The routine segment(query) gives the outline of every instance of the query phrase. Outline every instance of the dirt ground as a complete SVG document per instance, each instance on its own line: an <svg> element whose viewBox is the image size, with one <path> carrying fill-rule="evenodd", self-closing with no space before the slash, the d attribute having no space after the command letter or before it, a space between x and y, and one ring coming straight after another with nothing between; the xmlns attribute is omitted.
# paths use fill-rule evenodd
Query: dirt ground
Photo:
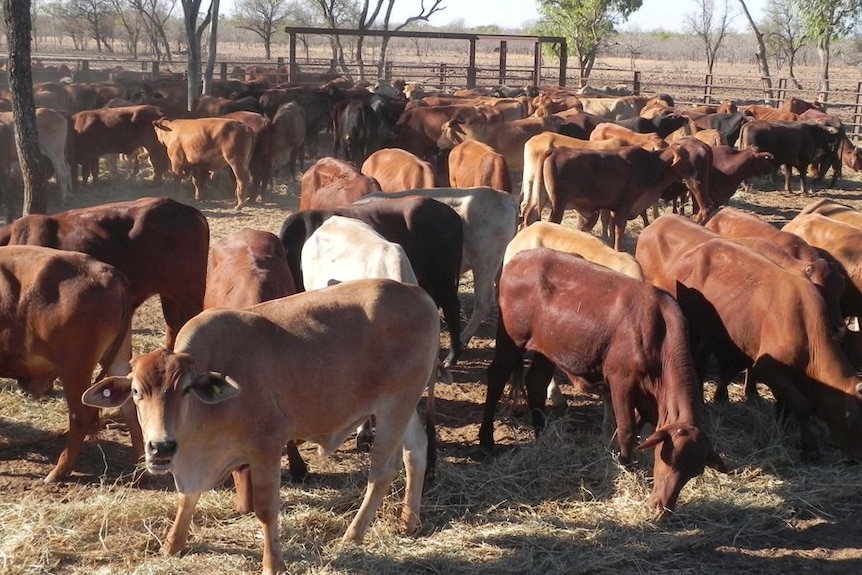
<svg viewBox="0 0 862 575"><path fill-rule="evenodd" d="M792 572L836 575L862 572L862 503L857 484L846 487L857 496L813 502L787 500L753 531L744 523L721 527L707 542L673 547L669 553L648 552L619 560L607 568L569 563L558 565L542 563L542 544L551 544L537 537L511 543L516 559L546 572L695 573L786 574ZM66 484L45 485L41 480L53 466L62 448L66 414L60 387L39 402L23 396L13 381L1 380L0 385L0 490L6 503L0 503L0 517L11 512L16 502L27 501L29 506L54 505L100 496L107 486L126 480L131 468L131 450L124 424L108 420L97 440L86 443L76 472ZM476 466L476 444L484 397L485 370L493 354L494 317L486 320L458 366L453 370L454 384L437 386L437 417L441 459L454 470ZM298 207L298 183L284 180L263 205L252 205L240 213L232 211L229 185L224 178L211 184L211 198L198 205L210 222L213 240L243 226L277 232L285 216ZM753 193L735 195L730 204L755 212L775 223L786 222L814 198L826 196L862 208L862 178L849 174L835 189L816 187L811 197L776 190L781 185L764 178L756 181ZM107 570L92 572L171 573L173 568L158 569L93 559L100 551L58 550L46 543L42 553L54 557L51 562L16 565L16 557L0 553L0 573L84 573L93 565L108 565ZM335 558L322 570L309 566L305 572L384 572L471 573L534 572L533 568L520 569L504 562L478 565L419 560L391 561L386 568L356 566L343 558ZM136 178L106 175L98 186L89 186L73 197L68 207L79 207L149 195L175 195L190 203L189 186L156 188L142 180L146 173ZM602 409L596 398L574 394L571 386L564 386L569 406L552 414L570 432L598 436ZM164 335L157 303L151 299L135 317L134 345L137 354L155 348ZM526 418L506 410L498 419L495 436L503 454L534 441ZM462 499L471 497L468 489L440 496L425 510L432 533L444 531L461 513ZM309 481L336 490L362 483L361 473L331 473L323 470ZM172 482L166 477L150 479L143 489L173 492ZM253 560L259 561L257 529L253 521L246 528ZM146 528L161 533L172 515L172 498L164 498L164 520ZM362 457L348 444L333 457L338 462ZM466 315L472 307L469 278L461 283ZM0 523L0 540L8 540L21 525ZM629 223L626 249L633 251L639 223ZM610 489L606 482L596 481L591 487L599 498ZM183 573L222 572L220 567L184 568ZM344 516L354 503L341 498L338 511ZM153 541L145 544L147 557L154 557ZM199 546L195 552L205 557L213 549ZM337 539L339 526L325 525L319 529L334 531ZM237 543L225 540L213 545L229 548ZM602 543L609 551L617 542L608 539ZM286 558L290 556L289 543L285 543ZM807 476L817 483L816 471ZM679 532L691 527L680 523ZM649 530L651 523L635 529ZM52 201L52 212L61 208Z"/></svg>

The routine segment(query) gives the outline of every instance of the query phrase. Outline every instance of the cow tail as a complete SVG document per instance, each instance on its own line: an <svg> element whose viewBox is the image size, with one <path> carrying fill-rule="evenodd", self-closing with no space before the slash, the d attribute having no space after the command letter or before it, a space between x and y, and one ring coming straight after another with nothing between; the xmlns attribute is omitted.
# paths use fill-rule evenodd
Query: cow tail
<svg viewBox="0 0 862 575"><path fill-rule="evenodd" d="M124 343L132 328L132 318L133 312L131 300L131 289L127 277L121 271L111 268L117 281L122 287L120 296L121 302L121 312L118 324L124 328L119 330L103 355L100 362L101 369L95 381L100 381L105 377L108 367L112 365L118 356L123 350Z"/></svg>
<svg viewBox="0 0 862 575"><path fill-rule="evenodd" d="M78 180L78 174L79 170L75 160L74 140L75 138L74 121L71 115L63 113L66 120L67 128L64 150L64 158L69 170L69 178L71 187L70 192L77 192L79 183Z"/></svg>
<svg viewBox="0 0 862 575"><path fill-rule="evenodd" d="M435 423L435 385L437 378L437 373L443 374L443 382L449 371L442 367L442 363L438 361L438 365L435 372L429 380L427 387L427 396L425 406L425 430L427 439L426 462L426 467L423 485L423 491L434 483L436 476L437 452L437 439ZM448 382L451 383L451 373L448 376Z"/></svg>

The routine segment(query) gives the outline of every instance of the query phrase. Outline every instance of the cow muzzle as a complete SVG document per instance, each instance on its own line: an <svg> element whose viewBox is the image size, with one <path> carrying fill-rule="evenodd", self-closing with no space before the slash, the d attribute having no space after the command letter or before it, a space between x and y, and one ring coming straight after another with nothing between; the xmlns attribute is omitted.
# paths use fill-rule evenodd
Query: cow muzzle
<svg viewBox="0 0 862 575"><path fill-rule="evenodd" d="M176 453L178 445L174 440L167 439L160 441L147 441L145 448L145 460L148 471L154 474L162 474L166 473L170 470L172 463L172 458Z"/></svg>

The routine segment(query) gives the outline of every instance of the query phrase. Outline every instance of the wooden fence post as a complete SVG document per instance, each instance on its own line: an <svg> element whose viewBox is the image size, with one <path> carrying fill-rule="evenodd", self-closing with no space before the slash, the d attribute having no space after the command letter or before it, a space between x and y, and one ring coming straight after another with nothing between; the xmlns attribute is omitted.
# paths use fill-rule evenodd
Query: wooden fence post
<svg viewBox="0 0 862 575"><path fill-rule="evenodd" d="M641 91L641 72L636 70L633 77L633 91L634 95L640 95Z"/></svg>
<svg viewBox="0 0 862 575"><path fill-rule="evenodd" d="M391 61L386 61L384 64L384 79L391 82L393 70L393 66Z"/></svg>
<svg viewBox="0 0 862 575"><path fill-rule="evenodd" d="M447 67L445 63L439 63L439 89L443 90L446 86Z"/></svg>
<svg viewBox="0 0 862 575"><path fill-rule="evenodd" d="M499 48L499 67L498 82L502 85L506 85L507 67L507 41L501 41Z"/></svg>
<svg viewBox="0 0 862 575"><path fill-rule="evenodd" d="M151 74L153 79L156 79L160 77L160 63L157 59L152 62Z"/></svg>
<svg viewBox="0 0 862 575"><path fill-rule="evenodd" d="M854 126L853 133L858 138L862 138L862 82L858 82L856 90L856 103L854 107L854 116L853 120Z"/></svg>
<svg viewBox="0 0 862 575"><path fill-rule="evenodd" d="M778 87L777 94L778 101L782 101L786 98L787 92L787 78L780 78L778 83Z"/></svg>
<svg viewBox="0 0 862 575"><path fill-rule="evenodd" d="M704 93L703 100L705 104L712 104L713 79L712 74L707 74L705 78Z"/></svg>
<svg viewBox="0 0 862 575"><path fill-rule="evenodd" d="M228 66L227 62L222 62L220 63L219 72L219 77L222 82L223 80L223 82L227 80L227 73L228 75L227 66Z"/></svg>
<svg viewBox="0 0 862 575"><path fill-rule="evenodd" d="M476 54L476 41L474 38L469 40L469 63L467 69L466 87L469 89L475 88L477 79Z"/></svg>

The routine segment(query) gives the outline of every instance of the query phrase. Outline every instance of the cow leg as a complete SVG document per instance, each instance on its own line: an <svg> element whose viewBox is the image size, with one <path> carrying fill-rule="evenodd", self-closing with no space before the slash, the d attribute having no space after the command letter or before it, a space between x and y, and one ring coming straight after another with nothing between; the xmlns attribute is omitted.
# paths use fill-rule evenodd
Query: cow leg
<svg viewBox="0 0 862 575"><path fill-rule="evenodd" d="M71 183L71 170L64 158L52 158L50 160L52 164L60 191L61 202L64 206L68 200L68 196L72 186Z"/></svg>
<svg viewBox="0 0 862 575"><path fill-rule="evenodd" d="M263 575L275 575L286 572L278 535L278 521L280 509L280 499L279 495L281 483L280 458L281 446L272 449L266 448L260 459L251 463L250 470L254 512L261 525L264 543L263 556Z"/></svg>
<svg viewBox="0 0 862 575"><path fill-rule="evenodd" d="M806 171L804 167L800 168L796 168L799 174L801 187L801 193L806 196L809 192L806 180ZM791 173L789 169L787 173Z"/></svg>
<svg viewBox="0 0 862 575"><path fill-rule="evenodd" d="M535 352L526 376L527 400L531 416L531 422L537 437L544 428L546 419L545 412L545 390L554 373L556 366L553 362L543 355Z"/></svg>
<svg viewBox="0 0 862 575"><path fill-rule="evenodd" d="M71 473L78 458L85 437L92 429L98 418L98 409L86 406L81 402L81 392L89 386L96 361L86 361L86 357L81 359L85 359L76 367L64 370L60 375L63 385L64 394L69 408L69 429L66 440L66 446L61 454L55 467L43 480L47 483L53 483L61 480Z"/></svg>
<svg viewBox="0 0 862 575"><path fill-rule="evenodd" d="M450 350L446 358L443 363L444 367L448 368L454 365L460 357L461 349L460 304L457 294L457 290L452 290L451 293L443 294L438 300L438 305L442 310L444 318L450 337Z"/></svg>
<svg viewBox="0 0 862 575"><path fill-rule="evenodd" d="M253 499L253 489L251 479L250 469L248 465L243 465L232 472L235 491L235 509L238 514L246 514L252 512L254 508Z"/></svg>
<svg viewBox="0 0 862 575"><path fill-rule="evenodd" d="M182 551L186 544L188 537L191 522L195 507L201 494L199 491L195 493L178 493L178 505L175 519L166 537L163 547L163 552L168 555L175 555Z"/></svg>
<svg viewBox="0 0 862 575"><path fill-rule="evenodd" d="M567 403L565 398L561 391L559 384L556 377L552 377L551 382L548 384L547 389L546 397L553 407L557 408L565 406Z"/></svg>
<svg viewBox="0 0 862 575"><path fill-rule="evenodd" d="M619 459L621 464L626 465L630 464L636 440L636 434L635 409L630 396L633 386L623 381L618 381L616 377L607 377L607 384L610 391L611 402L616 420L617 439L620 452Z"/></svg>
<svg viewBox="0 0 862 575"><path fill-rule="evenodd" d="M474 282L474 308L467 324L461 332L461 338L462 346L466 347L471 339L475 334L484 318L491 312L495 298L495 287L496 269L499 269L501 262L495 262L498 268L492 269L478 269L475 266L473 270Z"/></svg>
<svg viewBox="0 0 862 575"><path fill-rule="evenodd" d="M105 156L106 164L108 171L111 176L116 176L119 174L118 163L118 158L119 154L112 153Z"/></svg>
<svg viewBox="0 0 862 575"><path fill-rule="evenodd" d="M405 535L410 536L415 534L421 526L420 515L420 506L426 470L429 464L427 455L429 440L418 414L414 410L404 435L403 458L406 474L406 482L404 503L400 519L401 530Z"/></svg>
<svg viewBox="0 0 862 575"><path fill-rule="evenodd" d="M240 210L245 205L248 192L249 183L252 179L247 167L235 164L229 164L236 180L235 196L237 201L235 209Z"/></svg>
<svg viewBox="0 0 862 575"><path fill-rule="evenodd" d="M494 356L491 363L487 369L487 387L483 418L479 432L479 443L482 448L490 450L494 447L493 427L495 410L502 396L506 384L516 367L523 362L523 352L507 334L501 317L498 317L498 324Z"/></svg>
<svg viewBox="0 0 862 575"><path fill-rule="evenodd" d="M202 201L202 192L204 184L207 179L206 170L199 168L193 168L191 171L191 176L194 189L194 197L195 201Z"/></svg>
<svg viewBox="0 0 862 575"><path fill-rule="evenodd" d="M626 214L621 210L613 213L614 232L614 248L618 251L623 251L622 246L622 238L623 238L627 222Z"/></svg>
<svg viewBox="0 0 862 575"><path fill-rule="evenodd" d="M173 298L161 294L160 299L163 313L166 325L165 347L172 350L176 339L177 334L182 326L190 319L199 313L203 308L203 294L201 290L201 293L196 293L174 294Z"/></svg>

